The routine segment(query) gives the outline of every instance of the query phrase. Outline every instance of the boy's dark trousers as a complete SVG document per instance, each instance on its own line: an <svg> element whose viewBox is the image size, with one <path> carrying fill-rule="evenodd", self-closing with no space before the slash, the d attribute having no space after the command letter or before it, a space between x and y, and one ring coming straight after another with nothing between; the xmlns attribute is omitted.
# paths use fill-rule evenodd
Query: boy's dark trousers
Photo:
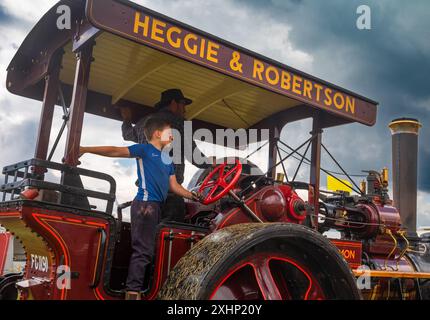
<svg viewBox="0 0 430 320"><path fill-rule="evenodd" d="M126 286L126 290L129 291L139 292L143 290L145 272L152 260L155 249L155 240L157 228L160 222L161 212L160 207L160 203L156 202L147 202L136 200L134 200L131 207L131 234L132 250Z"/></svg>

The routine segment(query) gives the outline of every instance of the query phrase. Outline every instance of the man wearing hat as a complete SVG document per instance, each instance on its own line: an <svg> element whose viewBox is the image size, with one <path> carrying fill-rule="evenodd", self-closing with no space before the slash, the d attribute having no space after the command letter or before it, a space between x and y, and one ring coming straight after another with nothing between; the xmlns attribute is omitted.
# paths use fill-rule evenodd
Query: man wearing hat
<svg viewBox="0 0 430 320"><path fill-rule="evenodd" d="M185 160L184 148L185 140L184 130L185 112L185 107L192 104L192 100L185 97L180 89L171 89L162 93L160 102L155 105L156 113L172 125L172 128L177 130L181 134L181 139L174 140L172 144L181 143L182 156L181 163L175 165L175 173L178 183L182 184L184 180ZM150 115L139 120L134 127L131 122L132 114L130 108L121 108L121 113L124 120L122 127L123 140L132 141L136 143L143 144L147 143L144 133L144 128L146 120ZM172 221L183 222L185 211L184 199L173 194L169 193L166 203L163 209L163 221ZM194 162L191 155L191 159L186 159L201 169L206 169L212 165L213 160L206 157L203 165L199 165ZM198 148L194 140L191 140L193 154L196 149L203 154Z"/></svg>

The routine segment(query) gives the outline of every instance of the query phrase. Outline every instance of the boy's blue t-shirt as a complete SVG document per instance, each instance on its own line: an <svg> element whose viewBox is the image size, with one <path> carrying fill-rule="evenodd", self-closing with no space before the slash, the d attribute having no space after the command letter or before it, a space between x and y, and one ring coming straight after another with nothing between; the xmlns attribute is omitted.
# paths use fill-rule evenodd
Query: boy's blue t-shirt
<svg viewBox="0 0 430 320"><path fill-rule="evenodd" d="M137 164L137 171L139 183L136 199L141 201L162 202L166 200L169 189L169 177L175 175L175 170L171 159L168 154L157 149L151 144L138 144L133 146L129 147L131 157L136 158Z"/></svg>

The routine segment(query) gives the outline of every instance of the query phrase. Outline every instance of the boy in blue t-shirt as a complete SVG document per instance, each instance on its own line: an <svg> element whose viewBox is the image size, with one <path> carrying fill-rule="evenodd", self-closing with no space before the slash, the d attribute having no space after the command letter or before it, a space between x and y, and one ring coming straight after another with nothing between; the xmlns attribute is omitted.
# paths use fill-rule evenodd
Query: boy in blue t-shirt
<svg viewBox="0 0 430 320"><path fill-rule="evenodd" d="M173 141L173 137L169 123L155 115L146 121L144 130L149 143L145 145L141 144L128 147L80 147L80 155L88 153L109 157L128 158L136 158L137 164L137 171L139 182L137 195L133 202L131 209L131 235L133 252L131 257L126 287L126 299L138 300L143 287L144 276L146 268L150 263L154 253L155 245L156 227L160 223L161 209L161 204L165 202L169 190L182 197L198 201L202 197L198 194L192 193L182 187L176 180L174 166L168 154L161 150Z"/></svg>

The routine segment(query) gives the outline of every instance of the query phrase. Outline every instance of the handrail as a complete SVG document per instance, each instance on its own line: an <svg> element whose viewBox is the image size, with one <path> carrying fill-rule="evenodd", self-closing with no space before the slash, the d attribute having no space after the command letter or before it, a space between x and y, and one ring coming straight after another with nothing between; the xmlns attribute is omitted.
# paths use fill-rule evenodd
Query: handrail
<svg viewBox="0 0 430 320"><path fill-rule="evenodd" d="M0 186L0 192L3 192L3 202L7 193L11 193L11 201L16 191L22 190L27 187L31 188L53 190L63 193L70 193L74 195L99 199L107 201L106 212L112 215L113 206L115 201L116 183L112 176L107 174L61 164L39 159L32 159L12 165L4 167L3 172L5 176L5 184ZM81 188L44 181L44 174L33 173L35 168L48 169L54 170L69 174L73 174L106 181L110 184L109 193L105 193ZM18 178L23 180L18 182Z"/></svg>
<svg viewBox="0 0 430 320"><path fill-rule="evenodd" d="M100 283L101 276L103 265L104 267L104 262L103 260L105 252L106 244L107 237L106 232L103 228L96 229L101 235L100 245L97 259L97 263L95 267L96 272L94 278L93 282L90 287L93 289L97 288Z"/></svg>
<svg viewBox="0 0 430 320"><path fill-rule="evenodd" d="M122 225L123 218L122 211L123 210L131 206L132 204L132 202L131 201L123 204L118 205L117 208L117 224L116 228L117 236L117 241L119 242L120 240Z"/></svg>

